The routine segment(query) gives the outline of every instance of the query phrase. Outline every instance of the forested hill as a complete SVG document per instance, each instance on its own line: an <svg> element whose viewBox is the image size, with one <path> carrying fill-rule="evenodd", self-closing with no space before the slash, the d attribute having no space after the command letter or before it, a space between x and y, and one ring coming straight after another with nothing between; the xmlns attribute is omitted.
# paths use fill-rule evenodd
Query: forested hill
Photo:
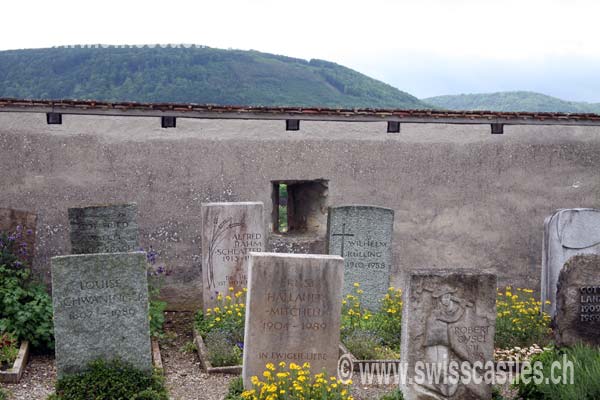
<svg viewBox="0 0 600 400"><path fill-rule="evenodd" d="M188 48L139 47L121 48L60 48L0 51L0 97L48 99L90 99L112 101L166 102L188 102L233 105L298 106L394 108L430 108L415 97L377 80L335 63L319 60L304 60L253 51L225 50L197 46Z"/></svg>
<svg viewBox="0 0 600 400"><path fill-rule="evenodd" d="M426 102L442 109L455 110L476 110L509 111L552 112L579 113L600 113L600 103L572 102L534 92L520 91L508 92L476 94L447 95L422 99Z"/></svg>

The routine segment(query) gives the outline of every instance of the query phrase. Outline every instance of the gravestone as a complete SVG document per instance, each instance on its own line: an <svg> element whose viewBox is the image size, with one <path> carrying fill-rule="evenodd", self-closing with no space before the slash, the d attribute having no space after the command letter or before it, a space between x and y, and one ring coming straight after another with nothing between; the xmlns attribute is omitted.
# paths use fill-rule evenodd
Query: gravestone
<svg viewBox="0 0 600 400"><path fill-rule="evenodd" d="M379 309L381 300L385 295L389 287L392 262L392 243L394 211L390 209L380 207L352 205L350 206L330 207L328 216L327 249L328 254L341 255L344 259L344 296L352 292L354 283L360 283L363 294L363 304L371 310Z"/></svg>
<svg viewBox="0 0 600 400"><path fill-rule="evenodd" d="M110 360L117 358L129 363L138 369L147 370L152 369L148 311L148 291L146 254L142 252L124 253L80 255L55 257L51 259L56 365L59 376L80 372L92 361L98 359Z"/></svg>
<svg viewBox="0 0 600 400"><path fill-rule="evenodd" d="M204 310L215 307L218 293L226 294L229 287L233 287L235 292L247 287L247 271L250 252L262 252L265 248L265 238L262 202L239 202L235 203L204 203L201 210L202 218L202 259L203 281L203 298Z"/></svg>
<svg viewBox="0 0 600 400"><path fill-rule="evenodd" d="M579 342L600 347L600 255L578 255L569 259L560 272L557 295L556 312L554 320L556 340L558 346L573 346Z"/></svg>
<svg viewBox="0 0 600 400"><path fill-rule="evenodd" d="M113 253L135 251L139 250L137 215L137 206L134 202L125 204L101 205L79 208L68 208L68 215L70 224L71 254L78 254Z"/></svg>
<svg viewBox="0 0 600 400"><path fill-rule="evenodd" d="M4 232L10 235L15 234L19 236L16 240L20 243L26 243L22 255L31 267L33 261L35 246L37 215L31 212L6 208L0 208L0 231Z"/></svg>
<svg viewBox="0 0 600 400"><path fill-rule="evenodd" d="M313 373L324 371L332 376L336 376L340 333L341 298L343 279L343 259L338 256L286 254L280 253L252 253L249 270L249 284L248 288L243 363L243 377L245 388L251 387L250 378L254 376L260 376L269 362L276 364L283 361L288 364L293 362L300 365L309 361Z"/></svg>
<svg viewBox="0 0 600 400"><path fill-rule="evenodd" d="M444 367L440 376L451 377L448 373L453 366L458 366L458 371L468 371L482 375L484 373L478 364L493 366L493 357L496 310L496 275L463 270L422 270L409 272L404 291L404 303L402 321L402 333L401 360L406 363L408 380L401 387L405 400L426 399L491 399L491 385L451 381L453 380L428 381L419 377L418 369Z"/></svg>
<svg viewBox="0 0 600 400"><path fill-rule="evenodd" d="M579 254L600 254L600 210L586 208L568 209L559 210L544 220L544 235L542 261L541 294L541 299L544 311L554 317L556 308L556 294L558 277L563 266L572 256ZM547 300L551 304L546 304Z"/></svg>

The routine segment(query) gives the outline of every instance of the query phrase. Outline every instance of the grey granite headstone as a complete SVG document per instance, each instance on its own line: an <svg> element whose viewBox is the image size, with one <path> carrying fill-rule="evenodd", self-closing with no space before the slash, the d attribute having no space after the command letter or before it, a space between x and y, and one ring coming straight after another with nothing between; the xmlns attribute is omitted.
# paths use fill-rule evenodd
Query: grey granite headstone
<svg viewBox="0 0 600 400"><path fill-rule="evenodd" d="M600 210L585 208L567 209L559 210L545 220L544 225L544 235L542 261L541 292L541 299L544 311L554 317L556 308L556 294L558 277L565 262L575 255L580 254L600 254ZM551 304L546 304L547 300Z"/></svg>
<svg viewBox="0 0 600 400"><path fill-rule="evenodd" d="M465 370L474 373L483 374L477 362L492 367L494 344L496 309L496 275L460 270L444 271L436 270L409 271L404 290L404 303L402 321L402 333L401 360L406 363L407 381L401 387L405 400L444 399L491 399L491 385L441 380L437 382L419 378L418 371L448 365L458 365L459 371ZM441 370L450 373L450 368Z"/></svg>
<svg viewBox="0 0 600 400"><path fill-rule="evenodd" d="M600 255L578 255L568 260L560 272L558 283L556 315L554 319L556 342L559 346L572 346L578 343L582 343L594 346L600 346Z"/></svg>
<svg viewBox="0 0 600 400"><path fill-rule="evenodd" d="M276 253L252 253L249 270L243 363L243 378L246 389L251 386L250 380L251 376L260 376L269 362L276 364L280 362L302 364L308 361L311 365L311 372L316 373L324 371L331 376L336 376L338 356L341 309L341 298L343 279L343 259L338 256L316 255L303 255Z"/></svg>
<svg viewBox="0 0 600 400"><path fill-rule="evenodd" d="M235 292L247 287L247 269L250 252L262 252L265 248L265 238L262 202L239 202L235 203L208 203L202 204L202 259L203 281L203 301L204 309L215 307L218 293L226 294L229 287L233 287Z"/></svg>
<svg viewBox="0 0 600 400"><path fill-rule="evenodd" d="M72 254L86 254L137 251L139 247L137 217L137 206L134 202L125 204L101 205L79 208L69 208L68 213L71 231L70 233Z"/></svg>
<svg viewBox="0 0 600 400"><path fill-rule="evenodd" d="M350 205L350 206L329 207L328 221L327 244L328 253L343 256L345 265L344 286L344 296L352 292L354 283L360 283L363 292L363 304L371 310L377 310L389 287L392 262L392 242L394 215L394 211L390 209L371 206Z"/></svg>
<svg viewBox="0 0 600 400"><path fill-rule="evenodd" d="M131 364L138 369L147 370L152 369L148 312L148 290L146 253L142 252L124 253L60 256L52 258L52 283L56 364L59 375L81 372L92 361L98 359L110 360L118 358Z"/></svg>
<svg viewBox="0 0 600 400"><path fill-rule="evenodd" d="M35 246L36 231L37 215L33 213L26 211L7 208L0 208L0 231L4 232L10 235L15 234L20 237L16 240L20 243L25 243L26 247L22 249L24 258L30 265L33 261Z"/></svg>

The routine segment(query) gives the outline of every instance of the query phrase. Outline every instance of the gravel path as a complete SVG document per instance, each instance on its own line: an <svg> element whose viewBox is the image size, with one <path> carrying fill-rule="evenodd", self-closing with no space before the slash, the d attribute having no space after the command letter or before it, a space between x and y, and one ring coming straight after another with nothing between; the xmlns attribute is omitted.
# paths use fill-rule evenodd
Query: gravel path
<svg viewBox="0 0 600 400"><path fill-rule="evenodd" d="M167 337L160 342L161 353L168 389L172 400L221 400L227 392L229 383L236 376L230 375L208 375L201 370L199 360L196 352L186 353L182 351L185 345L192 342L192 331L193 313L171 312L166 314L165 332Z"/></svg>
<svg viewBox="0 0 600 400"><path fill-rule="evenodd" d="M18 384L0 384L0 387L8 390L9 394L9 400L41 400L46 399L48 395L54 391L54 384L56 373L54 365L54 357L46 355L31 355L23 376L21 380Z"/></svg>
<svg viewBox="0 0 600 400"><path fill-rule="evenodd" d="M222 400L227 392L230 381L237 376L231 375L218 374L208 375L201 370L197 353L183 351L192 341L192 330L193 314L182 312L168 312L166 316L165 330L166 334L160 345L167 386L172 400ZM31 356L20 384L0 384L2 388L9 389L9 400L44 400L53 392L56 373L54 365L54 358L50 356L38 355ZM376 400L383 394L393 390L396 386L362 386L356 373L353 378L354 384L351 392L356 400ZM515 393L506 385L502 389L503 394L512 399Z"/></svg>

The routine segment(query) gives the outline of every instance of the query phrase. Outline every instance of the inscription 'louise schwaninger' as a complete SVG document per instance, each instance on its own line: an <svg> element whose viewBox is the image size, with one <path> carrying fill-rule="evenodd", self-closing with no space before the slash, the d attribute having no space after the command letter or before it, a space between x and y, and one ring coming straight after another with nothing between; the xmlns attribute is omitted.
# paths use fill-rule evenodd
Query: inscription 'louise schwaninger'
<svg viewBox="0 0 600 400"><path fill-rule="evenodd" d="M74 285L78 291L84 292L109 290L109 293L92 294L76 296L68 296L61 299L58 304L63 307L72 309L68 315L69 319L74 320L91 318L95 316L102 317L119 317L132 316L136 314L136 309L131 307L127 307L128 303L145 301L142 293L115 293L110 289L116 289L122 286L119 279L107 279L105 280L91 280L79 281ZM122 308L107 310L103 310L100 306L118 305L116 304L123 304Z"/></svg>

